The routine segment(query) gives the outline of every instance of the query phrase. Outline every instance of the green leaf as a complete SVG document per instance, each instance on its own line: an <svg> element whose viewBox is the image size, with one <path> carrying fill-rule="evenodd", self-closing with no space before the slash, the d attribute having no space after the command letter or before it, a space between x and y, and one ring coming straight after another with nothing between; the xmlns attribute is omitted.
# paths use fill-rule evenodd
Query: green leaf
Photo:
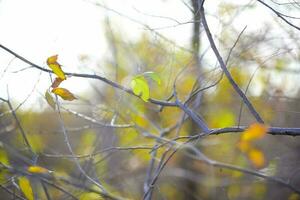
<svg viewBox="0 0 300 200"><path fill-rule="evenodd" d="M47 91L46 90L45 97L47 102L55 111L56 105L56 104L53 98L49 92Z"/></svg>
<svg viewBox="0 0 300 200"><path fill-rule="evenodd" d="M161 78L160 77L157 73L151 71L143 73L145 77L148 77L154 81L159 85L161 84Z"/></svg>
<svg viewBox="0 0 300 200"><path fill-rule="evenodd" d="M33 192L30 182L26 177L22 176L20 177L19 178L19 186L20 188L27 200L34 200Z"/></svg>
<svg viewBox="0 0 300 200"><path fill-rule="evenodd" d="M137 76L133 78L131 82L131 86L134 94L141 97L141 99L145 101L146 102L148 102L149 97L150 99L150 94L149 87L147 82L143 76Z"/></svg>

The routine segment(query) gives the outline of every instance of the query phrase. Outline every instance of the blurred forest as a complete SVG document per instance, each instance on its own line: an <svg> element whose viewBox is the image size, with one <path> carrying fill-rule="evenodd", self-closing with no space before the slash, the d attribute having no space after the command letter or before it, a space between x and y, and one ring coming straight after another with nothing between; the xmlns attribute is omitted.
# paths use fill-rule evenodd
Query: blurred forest
<svg viewBox="0 0 300 200"><path fill-rule="evenodd" d="M33 88L31 95L40 95L44 110L22 108L27 98L20 102L1 90L0 97L0 199L78 199L82 200L111 199L129 199L228 200L243 199L247 200L278 199L298 200L300 192L300 137L299 42L299 1L260 1L254 0L241 2L217 1L218 8L212 11L205 8L211 1L182 0L182 4L190 14L191 20L187 22L178 21L167 13L163 16L149 16L170 20L170 27L153 28L142 22L128 17L128 23L137 23L146 30L135 39L128 39L120 26L108 17L102 23L108 47L105 57L98 61L94 73L76 72L60 70L55 56L49 54L47 64L31 62L30 58L24 58L8 46L1 45L0 55L10 57L12 63L1 63L0 80L10 72L9 67L17 60L21 60L18 73L23 73L23 69L41 72L48 75L49 86L42 95ZM181 46L160 33L160 29L170 29L188 24L192 25L190 45ZM70 90L60 90L63 86L52 84L60 78L62 85L70 79L82 79L89 83L91 90L75 94ZM272 18L271 22L256 22L260 28L251 31L243 22L243 14L248 13L258 15L262 12ZM107 6L101 1L94 1L93 5L125 19L127 15ZM93 61L91 56L79 54L81 68L88 67Z"/></svg>

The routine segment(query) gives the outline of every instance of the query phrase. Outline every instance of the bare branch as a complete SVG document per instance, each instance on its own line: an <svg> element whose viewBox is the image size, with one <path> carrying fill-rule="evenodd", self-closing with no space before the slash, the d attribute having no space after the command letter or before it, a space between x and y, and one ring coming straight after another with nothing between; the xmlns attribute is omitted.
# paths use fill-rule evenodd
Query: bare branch
<svg viewBox="0 0 300 200"><path fill-rule="evenodd" d="M125 92L134 96L139 97L133 93L132 90L129 89L119 84L104 77L94 74L88 74L74 73L66 72L65 74L69 76L80 77L84 78L100 80L113 87L121 90ZM44 72L51 73L53 73L52 70L47 69L37 65L28 60L6 47L1 44L0 43L0 48L1 48L13 55L19 59L35 68L36 68ZM157 105L164 106L176 106L176 104L171 102L162 101L154 99L149 99L149 103L150 102Z"/></svg>
<svg viewBox="0 0 300 200"><path fill-rule="evenodd" d="M203 7L200 13L201 15L201 17L202 23L206 33L208 39L210 43L212 49L220 65L220 66L225 74L225 75L231 84L234 89L242 99L252 114L258 122L263 123L264 123L263 119L261 118L259 114L255 109L252 104L248 99L244 93L239 87L235 81L234 80L227 68L216 46L210 31L207 23Z"/></svg>
<svg viewBox="0 0 300 200"><path fill-rule="evenodd" d="M298 30L300 30L300 27L297 26L290 22L286 19L284 17L294 18L295 17L291 17L283 14L277 11L269 5L263 1L261 0L256 0L263 5L268 8L273 12L286 23L294 28Z"/></svg>

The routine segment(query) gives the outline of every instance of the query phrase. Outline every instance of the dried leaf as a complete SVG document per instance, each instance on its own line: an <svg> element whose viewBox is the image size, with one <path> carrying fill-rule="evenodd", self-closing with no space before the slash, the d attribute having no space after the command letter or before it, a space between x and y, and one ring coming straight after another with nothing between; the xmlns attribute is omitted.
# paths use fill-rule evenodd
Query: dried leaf
<svg viewBox="0 0 300 200"><path fill-rule="evenodd" d="M64 80L66 80L66 77L62 69L61 70L61 66L57 61L58 55L56 55L49 57L47 60L47 64L58 77Z"/></svg>
<svg viewBox="0 0 300 200"><path fill-rule="evenodd" d="M256 168L260 168L264 167L265 163L265 158L263 152L259 151L261 150L255 149L254 148L252 149L248 152L248 156L251 162Z"/></svg>
<svg viewBox="0 0 300 200"><path fill-rule="evenodd" d="M264 137L266 134L268 130L268 127L266 125L257 123L253 123L255 124L250 125L248 129L245 130L242 134L241 141L251 141L259 139Z"/></svg>
<svg viewBox="0 0 300 200"><path fill-rule="evenodd" d="M47 102L55 111L56 107L56 104L53 98L49 92L47 91L46 90L45 97Z"/></svg>
<svg viewBox="0 0 300 200"><path fill-rule="evenodd" d="M20 177L19 178L19 186L21 190L26 198L26 199L30 200L34 200L33 192L30 182L26 177L22 176Z"/></svg>
<svg viewBox="0 0 300 200"><path fill-rule="evenodd" d="M51 90L53 91L52 92L57 95L61 97L62 99L66 100L71 101L77 98L68 90L64 88L55 88Z"/></svg>
<svg viewBox="0 0 300 200"><path fill-rule="evenodd" d="M150 99L150 94L149 87L147 82L143 76L136 76L136 77L132 79L131 83L131 87L133 91L134 94L141 97L145 102L148 102L149 97Z"/></svg>
<svg viewBox="0 0 300 200"><path fill-rule="evenodd" d="M27 170L27 171L31 173L42 174L49 173L50 171L48 169L35 165L31 166L29 166Z"/></svg>
<svg viewBox="0 0 300 200"><path fill-rule="evenodd" d="M53 88L57 88L60 84L63 80L64 82L64 80L58 77L57 76L51 86Z"/></svg>

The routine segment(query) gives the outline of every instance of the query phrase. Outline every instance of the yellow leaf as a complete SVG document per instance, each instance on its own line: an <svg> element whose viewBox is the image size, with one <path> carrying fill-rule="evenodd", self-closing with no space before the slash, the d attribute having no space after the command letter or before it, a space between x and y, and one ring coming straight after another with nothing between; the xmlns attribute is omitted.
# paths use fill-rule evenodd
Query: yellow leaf
<svg viewBox="0 0 300 200"><path fill-rule="evenodd" d="M103 200L104 198L98 194L90 192L86 192L86 193L81 194L79 198L79 200Z"/></svg>
<svg viewBox="0 0 300 200"><path fill-rule="evenodd" d="M53 88L57 88L60 84L63 80L64 82L64 80L58 77L57 76L51 86Z"/></svg>
<svg viewBox="0 0 300 200"><path fill-rule="evenodd" d="M58 55L54 55L52 56L47 59L47 63L48 65L51 64L57 63Z"/></svg>
<svg viewBox="0 0 300 200"><path fill-rule="evenodd" d="M251 141L259 139L264 137L266 134L268 130L268 127L266 125L257 123L253 123L255 124L250 125L242 134L241 140L244 141Z"/></svg>
<svg viewBox="0 0 300 200"><path fill-rule="evenodd" d="M9 165L10 164L9 161L8 156L5 150L3 149L1 149L0 152L0 163L5 165Z"/></svg>
<svg viewBox="0 0 300 200"><path fill-rule="evenodd" d="M148 102L148 100L150 97L150 93L148 84L144 77L140 76L136 76L131 82L131 86L134 94L141 97L141 99L145 101L146 102Z"/></svg>
<svg viewBox="0 0 300 200"><path fill-rule="evenodd" d="M30 182L26 177L22 176L20 177L19 178L19 186L21 190L25 196L27 200L34 200L33 192Z"/></svg>
<svg viewBox="0 0 300 200"><path fill-rule="evenodd" d="M27 170L29 170L27 171L31 173L42 174L49 173L49 170L45 168L35 165L31 166L29 166Z"/></svg>
<svg viewBox="0 0 300 200"><path fill-rule="evenodd" d="M62 99L71 101L77 98L68 90L64 88L54 88L53 90L52 88L52 92L57 95L61 97Z"/></svg>
<svg viewBox="0 0 300 200"><path fill-rule="evenodd" d="M249 149L248 156L251 162L256 168L260 168L264 167L265 163L265 160L263 152L259 151L261 150L255 149L254 148L250 150Z"/></svg>
<svg viewBox="0 0 300 200"><path fill-rule="evenodd" d="M47 60L47 64L57 76L63 80L66 80L66 77L62 69L61 70L61 66L57 61L58 55L56 55L49 57Z"/></svg>
<svg viewBox="0 0 300 200"><path fill-rule="evenodd" d="M53 98L49 92L47 91L46 90L45 97L47 102L55 111L56 105L56 104Z"/></svg>

